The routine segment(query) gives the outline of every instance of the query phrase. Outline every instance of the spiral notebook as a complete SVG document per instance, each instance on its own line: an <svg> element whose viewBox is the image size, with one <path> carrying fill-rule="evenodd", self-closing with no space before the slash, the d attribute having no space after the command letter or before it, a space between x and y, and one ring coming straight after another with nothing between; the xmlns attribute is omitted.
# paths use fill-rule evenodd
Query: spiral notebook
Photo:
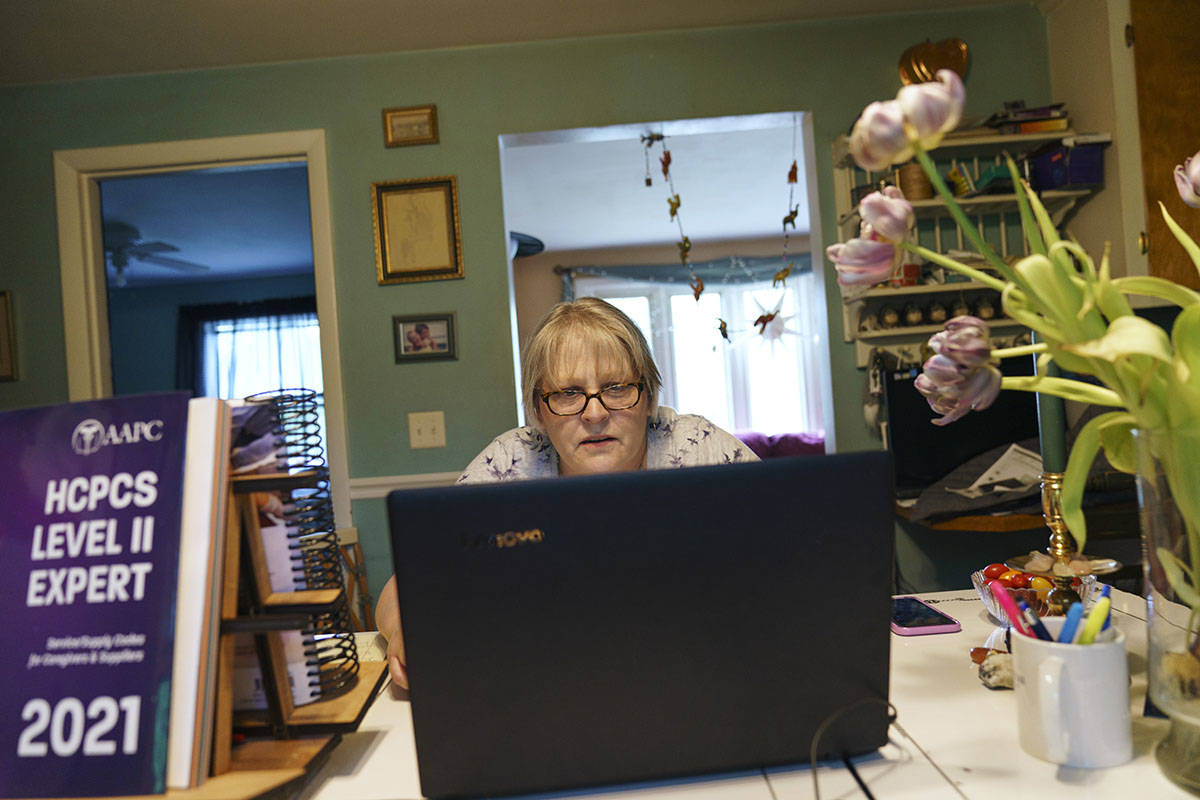
<svg viewBox="0 0 1200 800"><path fill-rule="evenodd" d="M272 593L340 587L339 553L327 496L322 498L318 490L256 493L259 526ZM233 446L230 457L233 474L285 473L307 468L323 469L323 458L316 462L290 435L279 402L234 402L233 407ZM287 671L294 705L304 705L321 699L329 685L322 665L343 659L342 641L349 633L328 630L329 626L314 624L303 630L278 631L287 664ZM238 710L262 710L268 706L252 634L240 634L235 638L234 677L234 707Z"/></svg>

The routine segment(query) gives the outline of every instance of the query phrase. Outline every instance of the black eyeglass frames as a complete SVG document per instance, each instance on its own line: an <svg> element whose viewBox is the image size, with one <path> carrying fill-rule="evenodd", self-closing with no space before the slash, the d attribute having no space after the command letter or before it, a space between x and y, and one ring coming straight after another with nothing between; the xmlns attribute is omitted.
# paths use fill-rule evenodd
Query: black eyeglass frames
<svg viewBox="0 0 1200 800"><path fill-rule="evenodd" d="M596 398L608 411L617 411L631 408L639 403L643 387L641 382L611 384L594 393L587 393L578 389L567 389L551 392L541 393L541 397L552 414L559 416L572 416L582 413L591 399Z"/></svg>

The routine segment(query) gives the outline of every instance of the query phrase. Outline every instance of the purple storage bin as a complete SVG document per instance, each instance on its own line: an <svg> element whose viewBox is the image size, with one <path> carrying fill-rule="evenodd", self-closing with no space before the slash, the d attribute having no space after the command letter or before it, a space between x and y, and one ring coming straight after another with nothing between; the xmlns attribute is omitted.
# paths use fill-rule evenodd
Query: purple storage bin
<svg viewBox="0 0 1200 800"><path fill-rule="evenodd" d="M1087 144L1073 147L1059 146L1033 157L1031 175L1033 186L1037 191L1068 187L1099 185L1103 183L1103 169L1102 146L1098 144Z"/></svg>

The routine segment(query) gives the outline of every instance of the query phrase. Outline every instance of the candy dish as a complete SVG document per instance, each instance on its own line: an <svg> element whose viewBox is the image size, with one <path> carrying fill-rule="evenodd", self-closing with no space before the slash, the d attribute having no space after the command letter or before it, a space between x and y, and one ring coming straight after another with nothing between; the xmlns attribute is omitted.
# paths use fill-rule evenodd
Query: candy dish
<svg viewBox="0 0 1200 800"><path fill-rule="evenodd" d="M1007 616L992 595L982 571L974 571L971 576L972 583L991 617L999 623L1005 625L1010 624ZM1051 590L1021 589L1008 588L1007 591L1014 600L1024 600L1040 616L1046 616L1050 614L1046 601L1046 594ZM1083 602L1085 611L1099 598L1100 586L1094 575L1079 576L1079 585L1074 587Z"/></svg>

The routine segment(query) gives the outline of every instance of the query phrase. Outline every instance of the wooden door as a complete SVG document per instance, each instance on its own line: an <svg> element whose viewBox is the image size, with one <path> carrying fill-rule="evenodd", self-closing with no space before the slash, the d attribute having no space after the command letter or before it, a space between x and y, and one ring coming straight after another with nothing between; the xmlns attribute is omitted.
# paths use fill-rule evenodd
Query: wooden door
<svg viewBox="0 0 1200 800"><path fill-rule="evenodd" d="M1159 207L1160 200L1173 218L1196 239L1200 241L1200 209L1189 208L1180 200L1173 177L1173 168L1200 149L1200 4L1194 0L1131 0L1138 111L1146 207L1149 272L1200 290L1200 274L1167 227Z"/></svg>

